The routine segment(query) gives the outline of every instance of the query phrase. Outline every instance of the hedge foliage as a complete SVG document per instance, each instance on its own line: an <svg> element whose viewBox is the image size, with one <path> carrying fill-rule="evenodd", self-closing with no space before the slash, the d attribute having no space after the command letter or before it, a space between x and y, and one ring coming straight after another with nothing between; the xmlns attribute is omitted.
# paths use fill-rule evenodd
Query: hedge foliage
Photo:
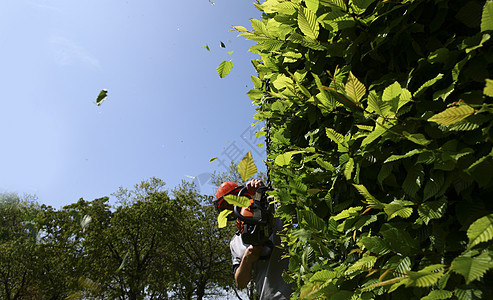
<svg viewBox="0 0 493 300"><path fill-rule="evenodd" d="M275 188L274 197L282 204L278 212L288 222L284 241L289 247L290 266L285 278L295 286L294 299L492 299L493 237L493 79L493 53L491 49L493 25L493 1L432 0L268 0L254 5L262 12L261 20L251 19L253 31L241 26L232 26L244 37L257 43L249 50L261 56L252 62L259 75L251 77L256 87L247 94L258 105L257 120L267 120L270 127L268 158L271 179Z"/></svg>

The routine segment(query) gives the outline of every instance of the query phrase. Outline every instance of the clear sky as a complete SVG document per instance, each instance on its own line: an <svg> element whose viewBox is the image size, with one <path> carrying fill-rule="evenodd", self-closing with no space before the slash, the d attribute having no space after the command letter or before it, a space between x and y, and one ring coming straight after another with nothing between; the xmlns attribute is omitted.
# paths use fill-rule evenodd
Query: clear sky
<svg viewBox="0 0 493 300"><path fill-rule="evenodd" d="M260 18L260 12L254 8L253 1L237 0L217 0L213 6L208 0L175 1L161 0L5 0L0 3L0 135L2 139L0 151L0 192L36 194L39 202L58 208L77 201L81 197L87 200L111 195L120 186L129 188L144 179L154 176L163 179L170 188L193 176L203 193L212 194L212 187L205 182L213 170L224 171L223 163L240 159L250 149L260 169L265 150L254 145L264 141L251 136L260 128L252 128L254 108L246 92L254 86L249 77L255 73L250 60L258 57L246 50L254 44L230 31L230 25L241 25L251 29L249 18ZM222 60L233 60L234 66L229 75L220 80L216 68ZM102 89L108 89L108 99L100 106L93 104ZM219 47L221 40L227 48Z"/></svg>

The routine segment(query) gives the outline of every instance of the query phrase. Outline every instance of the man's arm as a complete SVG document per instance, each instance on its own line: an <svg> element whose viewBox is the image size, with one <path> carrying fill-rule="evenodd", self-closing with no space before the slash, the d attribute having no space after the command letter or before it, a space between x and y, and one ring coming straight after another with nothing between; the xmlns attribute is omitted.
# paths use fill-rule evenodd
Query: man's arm
<svg viewBox="0 0 493 300"><path fill-rule="evenodd" d="M255 246L250 245L246 250L242 258L242 260L239 266L236 270L234 275L237 286L241 289L245 288L251 279L253 263L259 259L262 248L261 246L253 247Z"/></svg>

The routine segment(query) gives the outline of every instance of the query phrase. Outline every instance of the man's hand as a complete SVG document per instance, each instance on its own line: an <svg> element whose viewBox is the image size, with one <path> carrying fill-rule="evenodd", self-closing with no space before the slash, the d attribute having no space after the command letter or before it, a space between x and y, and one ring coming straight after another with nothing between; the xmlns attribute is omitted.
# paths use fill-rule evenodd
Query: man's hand
<svg viewBox="0 0 493 300"><path fill-rule="evenodd" d="M257 189L260 187L264 186L264 184L261 180L257 179L254 179L249 181L245 184L245 188L246 186L248 192L252 195L254 195L255 194Z"/></svg>
<svg viewBox="0 0 493 300"><path fill-rule="evenodd" d="M253 263L259 259L263 246L253 246L251 245L246 249L239 267L238 268L235 273L235 280L239 288L242 289L246 287L251 278L252 270Z"/></svg>
<svg viewBox="0 0 493 300"><path fill-rule="evenodd" d="M263 247L261 246L256 246L250 245L246 250L243 256L243 260L245 260L250 263L252 263L258 260L259 258Z"/></svg>

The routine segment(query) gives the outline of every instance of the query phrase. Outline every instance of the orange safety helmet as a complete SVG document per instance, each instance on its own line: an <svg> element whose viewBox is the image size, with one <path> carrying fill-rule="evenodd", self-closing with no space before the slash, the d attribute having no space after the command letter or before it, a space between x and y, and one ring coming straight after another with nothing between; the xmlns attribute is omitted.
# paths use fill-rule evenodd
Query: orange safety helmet
<svg viewBox="0 0 493 300"><path fill-rule="evenodd" d="M239 186L239 185L233 182L223 182L219 187L216 192L216 199L214 202L214 204L217 210L221 211L225 209L233 209L228 207L229 205L228 203L224 201L224 196L232 194L238 194L243 188L243 186Z"/></svg>
<svg viewBox="0 0 493 300"><path fill-rule="evenodd" d="M244 186L240 186L233 182L223 182L219 187L216 192L216 199L214 202L215 207L219 211L226 209L232 210L234 208L228 203L224 201L224 196L229 195L240 195L252 198L250 194Z"/></svg>

